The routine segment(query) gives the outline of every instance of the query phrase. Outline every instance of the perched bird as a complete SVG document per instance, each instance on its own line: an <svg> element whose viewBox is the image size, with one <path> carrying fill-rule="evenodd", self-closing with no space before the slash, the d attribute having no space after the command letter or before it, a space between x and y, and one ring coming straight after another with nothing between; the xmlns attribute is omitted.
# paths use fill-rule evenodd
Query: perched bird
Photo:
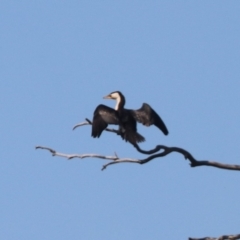
<svg viewBox="0 0 240 240"><path fill-rule="evenodd" d="M104 99L112 99L116 100L116 105L114 109L102 104L98 105L94 112L92 124L92 137L99 137L104 129L107 128L108 124L112 124L119 125L119 134L124 140L129 142L134 145L134 144L145 141L145 138L137 132L137 122L139 122L146 126L154 125L157 127L166 135L169 133L164 123L160 117L147 103L143 103L142 107L137 110L125 109L124 107L126 102L123 94L119 91L115 91L104 97Z"/></svg>

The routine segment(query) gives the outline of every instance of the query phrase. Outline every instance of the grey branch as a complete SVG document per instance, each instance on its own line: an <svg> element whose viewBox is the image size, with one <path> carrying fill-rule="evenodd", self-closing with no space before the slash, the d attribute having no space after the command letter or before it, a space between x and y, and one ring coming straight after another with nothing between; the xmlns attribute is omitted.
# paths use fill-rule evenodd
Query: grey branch
<svg viewBox="0 0 240 240"><path fill-rule="evenodd" d="M115 155L116 156L106 156L98 154L67 154L58 152L51 148L47 147L39 146L34 147L37 149L42 149L47 150L52 153L52 156L55 156L67 158L69 160L73 159L74 158L81 158L79 159L88 158L99 158L103 159L112 160L114 161L118 159L119 158Z"/></svg>
<svg viewBox="0 0 240 240"><path fill-rule="evenodd" d="M224 235L220 237L214 238L210 237L198 238L189 238L189 240L235 240L240 239L240 234L236 234L238 235Z"/></svg>
<svg viewBox="0 0 240 240"><path fill-rule="evenodd" d="M146 158L142 159L123 158L119 158L115 152L115 156L106 156L98 154L67 154L58 152L51 148L47 147L40 146L36 146L36 149L42 149L50 151L52 154L52 156L56 156L63 157L68 159L79 158L81 159L86 158L98 158L107 160L111 160L108 163L103 165L102 170L106 169L109 165L111 165L119 163L130 163L145 164L157 158L163 157L173 152L176 152L181 154L185 157L184 158L190 161L190 166L192 167L205 166L209 166L223 169L228 170L236 170L240 171L240 165L236 165L224 164L217 162L204 160L200 161L195 159L189 152L181 148L177 147L168 147L163 145L159 145L155 148L159 149L160 153L151 155Z"/></svg>
<svg viewBox="0 0 240 240"><path fill-rule="evenodd" d="M126 162L131 163L140 163L141 160L128 158L119 158L115 152L115 155L113 156L106 156L98 154L67 154L58 152L52 148L40 146L37 146L34 148L39 149L47 150L52 153L52 156L55 156L67 158L69 160L75 158L81 158L79 159L88 158L98 158L107 160L111 160L112 161L108 163L104 165L103 164L102 170L104 170L107 166L118 163L122 163Z"/></svg>

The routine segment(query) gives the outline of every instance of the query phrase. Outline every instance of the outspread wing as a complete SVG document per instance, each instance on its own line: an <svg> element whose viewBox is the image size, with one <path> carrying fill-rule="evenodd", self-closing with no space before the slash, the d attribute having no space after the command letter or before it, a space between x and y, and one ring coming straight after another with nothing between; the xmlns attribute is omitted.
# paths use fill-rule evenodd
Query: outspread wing
<svg viewBox="0 0 240 240"><path fill-rule="evenodd" d="M102 132L108 125L109 124L119 124L119 118L117 112L113 109L107 106L100 104L102 105L97 106L97 107L94 112L93 120L92 125L92 135L95 139L95 137L100 137L100 136Z"/></svg>
<svg viewBox="0 0 240 240"><path fill-rule="evenodd" d="M151 106L145 103L144 102L142 106L140 109L136 110L131 110L131 113L134 118L139 122L146 126L149 126L153 124L157 127L166 135L168 134L168 131L166 126L160 117L151 107Z"/></svg>

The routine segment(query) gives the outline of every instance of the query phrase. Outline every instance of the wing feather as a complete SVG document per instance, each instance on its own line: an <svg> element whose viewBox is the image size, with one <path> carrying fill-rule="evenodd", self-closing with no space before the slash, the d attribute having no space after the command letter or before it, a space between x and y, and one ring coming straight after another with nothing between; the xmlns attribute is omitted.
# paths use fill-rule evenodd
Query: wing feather
<svg viewBox="0 0 240 240"><path fill-rule="evenodd" d="M146 126L154 125L157 127L166 135L168 134L168 131L166 126L163 121L160 117L151 107L151 106L146 103L143 103L142 107L140 109L136 110L131 110L131 113L135 120L141 123Z"/></svg>
<svg viewBox="0 0 240 240"><path fill-rule="evenodd" d="M94 112L93 120L92 125L92 135L95 139L95 137L100 137L101 134L104 129L107 128L108 124L119 124L119 118L117 112L113 109L107 106L100 104L102 105L97 106L97 107Z"/></svg>

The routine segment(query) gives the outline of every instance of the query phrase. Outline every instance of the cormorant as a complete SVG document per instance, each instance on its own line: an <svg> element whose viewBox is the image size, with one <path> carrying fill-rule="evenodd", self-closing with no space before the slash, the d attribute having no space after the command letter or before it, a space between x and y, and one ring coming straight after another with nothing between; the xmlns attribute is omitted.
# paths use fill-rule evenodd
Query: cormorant
<svg viewBox="0 0 240 240"><path fill-rule="evenodd" d="M160 117L147 103L143 103L142 107L137 110L125 109L124 106L126 101L124 95L119 91L115 91L104 97L104 99L112 99L116 100L116 105L114 109L102 104L98 105L94 112L92 124L92 137L99 137L104 129L107 128L108 124L112 124L119 125L119 135L126 141L128 141L134 145L136 143L145 141L145 138L137 132L137 122L139 122L146 126L149 126L153 124L157 127L166 135L169 133L164 123Z"/></svg>

